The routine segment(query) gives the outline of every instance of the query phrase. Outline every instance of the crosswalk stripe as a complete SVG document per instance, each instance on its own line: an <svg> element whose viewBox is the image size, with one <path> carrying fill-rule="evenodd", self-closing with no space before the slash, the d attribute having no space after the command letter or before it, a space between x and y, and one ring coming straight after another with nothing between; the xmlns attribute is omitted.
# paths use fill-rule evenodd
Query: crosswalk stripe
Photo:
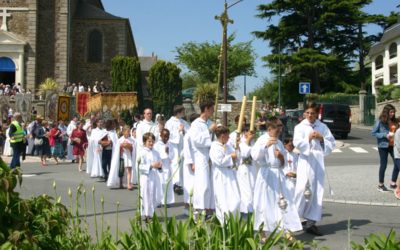
<svg viewBox="0 0 400 250"><path fill-rule="evenodd" d="M351 150L357 153L367 153L369 152L364 149L360 147L349 147Z"/></svg>
<svg viewBox="0 0 400 250"><path fill-rule="evenodd" d="M339 149L335 149L331 152L336 153L341 153L343 151Z"/></svg>
<svg viewBox="0 0 400 250"><path fill-rule="evenodd" d="M373 147L374 150L378 151L378 148L377 147Z"/></svg>

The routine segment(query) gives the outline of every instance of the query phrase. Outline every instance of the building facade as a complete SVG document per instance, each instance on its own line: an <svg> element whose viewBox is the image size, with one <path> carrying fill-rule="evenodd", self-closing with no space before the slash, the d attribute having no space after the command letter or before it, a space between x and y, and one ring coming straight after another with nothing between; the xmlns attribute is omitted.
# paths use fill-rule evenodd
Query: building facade
<svg viewBox="0 0 400 250"><path fill-rule="evenodd" d="M105 85L111 86L111 59L117 55L131 56L138 57L129 19L118 17L106 12L101 0L0 0L0 82L9 83L21 83L25 90L30 90L35 93L40 83L49 77L53 78L62 86L68 82L81 82L87 85L92 85L96 81L103 81Z"/></svg>
<svg viewBox="0 0 400 250"><path fill-rule="evenodd" d="M400 77L398 73L400 70L400 56L398 52L400 49L400 23L398 22L385 30L381 39L379 43L374 44L370 49L369 56L371 60L372 66L371 70L372 74L372 93L376 94L380 86L393 84L398 86L400 83Z"/></svg>

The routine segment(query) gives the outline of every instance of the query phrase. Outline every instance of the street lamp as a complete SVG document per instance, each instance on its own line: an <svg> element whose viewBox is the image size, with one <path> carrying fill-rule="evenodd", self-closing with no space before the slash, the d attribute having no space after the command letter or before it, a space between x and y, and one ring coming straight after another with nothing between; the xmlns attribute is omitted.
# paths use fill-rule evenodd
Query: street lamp
<svg viewBox="0 0 400 250"><path fill-rule="evenodd" d="M215 16L215 19L220 20L221 23L223 28L223 45L222 43L223 57L220 59L223 60L222 70L223 86L224 102L226 105L227 101L228 92L227 81L227 29L228 23L233 23L233 20L229 19L228 13L228 9L233 6L242 1L244 0L239 0L235 2L228 6L227 1L225 0L224 7L224 12L219 16ZM227 126L227 112L223 111L223 122L224 126Z"/></svg>

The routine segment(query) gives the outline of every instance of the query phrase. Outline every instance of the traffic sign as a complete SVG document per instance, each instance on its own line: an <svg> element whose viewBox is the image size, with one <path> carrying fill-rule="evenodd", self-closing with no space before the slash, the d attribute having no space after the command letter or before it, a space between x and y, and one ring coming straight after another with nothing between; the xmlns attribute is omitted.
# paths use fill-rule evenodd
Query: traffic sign
<svg viewBox="0 0 400 250"><path fill-rule="evenodd" d="M232 110L232 105L230 104L218 104L218 112L231 112Z"/></svg>
<svg viewBox="0 0 400 250"><path fill-rule="evenodd" d="M299 85L299 94L309 94L310 92L310 82L300 82Z"/></svg>

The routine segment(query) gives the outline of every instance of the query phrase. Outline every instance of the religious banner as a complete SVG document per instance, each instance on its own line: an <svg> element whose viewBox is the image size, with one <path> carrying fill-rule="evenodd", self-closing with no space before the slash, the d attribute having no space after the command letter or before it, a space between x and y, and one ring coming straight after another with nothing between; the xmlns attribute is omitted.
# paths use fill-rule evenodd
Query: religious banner
<svg viewBox="0 0 400 250"><path fill-rule="evenodd" d="M9 101L10 97L8 96L4 96L3 94L0 99L0 108L1 122L3 123L7 123L8 119L8 112L11 106L10 105Z"/></svg>
<svg viewBox="0 0 400 250"><path fill-rule="evenodd" d="M55 91L46 91L45 106L45 119L49 120L50 121L55 121L57 118L57 111L58 97L58 93Z"/></svg>
<svg viewBox="0 0 400 250"><path fill-rule="evenodd" d="M90 92L78 92L76 95L76 110L82 118L89 110L88 108L88 104L90 97Z"/></svg>
<svg viewBox="0 0 400 250"><path fill-rule="evenodd" d="M58 116L57 120L60 121L60 120L64 121L68 121L70 116L70 97L68 96L59 96L58 99Z"/></svg>
<svg viewBox="0 0 400 250"><path fill-rule="evenodd" d="M115 118L120 112L126 110L132 109L138 106L137 93L135 92L107 92L105 93L101 93L97 94L90 98L88 106L90 112L103 112L101 113L111 112Z"/></svg>
<svg viewBox="0 0 400 250"><path fill-rule="evenodd" d="M31 121L32 120L32 116L31 112L32 108L32 94L27 94L17 93L15 96L15 111L20 112L24 121L27 122Z"/></svg>

